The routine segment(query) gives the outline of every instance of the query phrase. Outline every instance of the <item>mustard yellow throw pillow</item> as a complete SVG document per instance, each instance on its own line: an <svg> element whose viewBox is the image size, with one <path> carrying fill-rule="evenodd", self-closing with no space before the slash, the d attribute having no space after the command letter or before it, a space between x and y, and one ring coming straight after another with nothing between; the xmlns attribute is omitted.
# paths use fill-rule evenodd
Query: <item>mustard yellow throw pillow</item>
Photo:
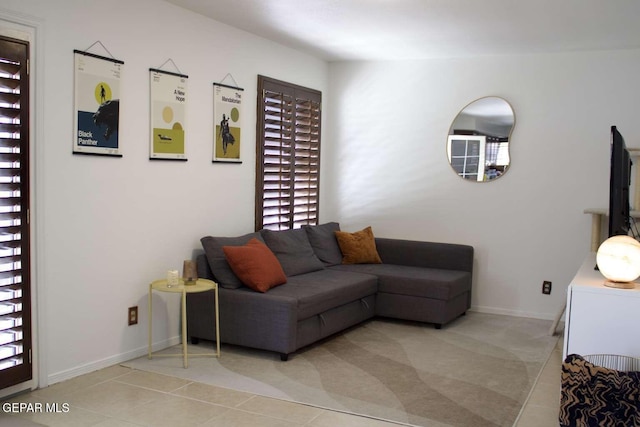
<svg viewBox="0 0 640 427"><path fill-rule="evenodd" d="M374 264L378 264L382 263L376 248L374 236L370 226L360 231L352 233L341 231L335 231L335 235L343 255L342 264L363 264L367 263Z"/></svg>

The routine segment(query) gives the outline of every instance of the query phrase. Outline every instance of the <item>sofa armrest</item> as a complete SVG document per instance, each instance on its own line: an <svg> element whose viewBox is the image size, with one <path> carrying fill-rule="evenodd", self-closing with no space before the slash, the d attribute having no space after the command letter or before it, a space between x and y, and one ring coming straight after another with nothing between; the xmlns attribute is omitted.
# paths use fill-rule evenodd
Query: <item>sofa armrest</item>
<svg viewBox="0 0 640 427"><path fill-rule="evenodd" d="M203 253L196 256L196 261L197 273L199 278L203 278L216 281L211 270L205 254Z"/></svg>
<svg viewBox="0 0 640 427"><path fill-rule="evenodd" d="M256 292L247 288L231 289L219 288L220 306L220 324L221 342L269 350L284 354L293 353L297 348L297 300L292 298Z"/></svg>
<svg viewBox="0 0 640 427"><path fill-rule="evenodd" d="M260 293L247 289L236 289L232 290L220 289L221 308L224 312L221 321L221 329L225 336L222 341L240 345L274 351L283 354L293 353L297 348L297 303L295 299Z"/></svg>
<svg viewBox="0 0 640 427"><path fill-rule="evenodd" d="M447 243L414 241L398 239L381 238L375 237L376 246L383 263L402 265L472 272L473 268L474 247L466 245Z"/></svg>

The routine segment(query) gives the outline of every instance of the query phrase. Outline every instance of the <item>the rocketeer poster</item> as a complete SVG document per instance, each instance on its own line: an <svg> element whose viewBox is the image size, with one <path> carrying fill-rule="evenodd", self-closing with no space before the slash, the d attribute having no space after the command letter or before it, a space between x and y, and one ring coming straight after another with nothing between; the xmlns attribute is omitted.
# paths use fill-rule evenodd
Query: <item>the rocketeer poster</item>
<svg viewBox="0 0 640 427"><path fill-rule="evenodd" d="M81 51L74 50L74 121L73 154L88 154L118 156L122 156L119 141L120 105L120 84L124 62L112 58L108 58Z"/></svg>
<svg viewBox="0 0 640 427"><path fill-rule="evenodd" d="M181 160L187 161L185 136L186 124L186 105L188 97L187 86L188 76L169 72L157 69L150 69L150 105L151 117L150 159Z"/></svg>

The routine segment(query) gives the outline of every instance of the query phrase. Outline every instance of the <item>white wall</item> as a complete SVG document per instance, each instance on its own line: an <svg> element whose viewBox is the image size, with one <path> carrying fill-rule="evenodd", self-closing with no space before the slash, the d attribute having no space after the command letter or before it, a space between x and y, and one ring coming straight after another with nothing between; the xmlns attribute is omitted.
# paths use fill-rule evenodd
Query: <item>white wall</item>
<svg viewBox="0 0 640 427"><path fill-rule="evenodd" d="M149 281L164 277L168 268L182 269L182 260L191 258L204 234L231 235L253 231L254 210L256 85L258 73L327 92L328 70L327 63L157 0L78 1L74 0L3 0L0 17L23 16L39 24L42 57L37 58L36 73L41 73L43 84L37 88L37 102L42 108L42 138L34 141L36 185L35 205L37 226L36 290L41 318L39 323L41 386L145 353L147 342L147 295ZM125 61L123 70L120 133L123 158L72 155L73 83L73 49L84 50L99 40L115 58ZM170 57L188 78L187 137L188 162L149 161L149 68L161 66ZM213 121L212 114L213 82L219 82L229 73L244 90L241 165L212 164ZM154 296L154 342L161 346L176 341L179 334L179 301L171 295ZM137 326L127 327L127 306L140 306L140 322ZM91 52L107 56L97 45Z"/></svg>
<svg viewBox="0 0 640 427"><path fill-rule="evenodd" d="M590 248L591 217L582 213L584 208L608 206L609 126L617 124L630 147L640 147L640 128L638 122L640 91L640 51L631 51L489 57L398 62L333 63L330 67L330 91L333 96L326 119L331 125L323 141L323 162L333 165L330 176L325 173L323 215L340 221L343 229L355 230L370 224L378 236L463 243L475 246L475 275L472 304L476 310L552 319L563 303L567 286ZM503 177L492 183L467 182L455 176L447 161L445 143L449 126L459 111L472 100L491 95L504 97L512 104L517 118L510 148L512 167ZM543 279L554 282L551 296L540 294Z"/></svg>
<svg viewBox="0 0 640 427"><path fill-rule="evenodd" d="M469 243L477 249L473 305L478 310L551 318L562 303L566 286L589 248L590 218L581 212L587 207L605 207L607 198L609 125L617 124L631 147L640 147L640 130L636 125L638 115L640 52L635 51L367 63L327 63L159 1L3 0L0 16L21 15L38 24L41 55L37 59L39 124L35 143L37 251L37 282L42 386L145 353L147 338L147 284L192 256L204 234L235 235L253 229L255 110L256 74L262 74L324 91L321 221L338 220L347 231L371 225L378 236ZM115 57L125 61L121 129L122 159L72 155L73 49L85 49L99 39ZM513 105L517 118L511 146L512 168L502 179L488 184L469 183L457 178L447 163L445 144L448 128L459 110L474 99L489 95L503 96ZM170 57L189 78L188 163L148 161L149 131L148 68L161 65ZM242 165L212 164L212 82L219 82L229 72L245 91ZM154 300L154 342L161 346L176 341L179 331L177 299L158 295ZM140 324L128 328L125 317L127 306L140 306ZM552 296L540 294L542 280L554 281Z"/></svg>

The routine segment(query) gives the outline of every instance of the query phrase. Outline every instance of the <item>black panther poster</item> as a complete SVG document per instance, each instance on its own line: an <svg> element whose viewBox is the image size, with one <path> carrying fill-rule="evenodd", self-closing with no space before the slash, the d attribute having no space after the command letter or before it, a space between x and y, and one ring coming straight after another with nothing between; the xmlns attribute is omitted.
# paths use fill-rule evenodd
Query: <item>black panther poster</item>
<svg viewBox="0 0 640 427"><path fill-rule="evenodd" d="M73 152L77 154L89 154L121 156L119 141L120 95L120 81L124 62L80 51L74 51L75 63L75 72L74 135Z"/></svg>

